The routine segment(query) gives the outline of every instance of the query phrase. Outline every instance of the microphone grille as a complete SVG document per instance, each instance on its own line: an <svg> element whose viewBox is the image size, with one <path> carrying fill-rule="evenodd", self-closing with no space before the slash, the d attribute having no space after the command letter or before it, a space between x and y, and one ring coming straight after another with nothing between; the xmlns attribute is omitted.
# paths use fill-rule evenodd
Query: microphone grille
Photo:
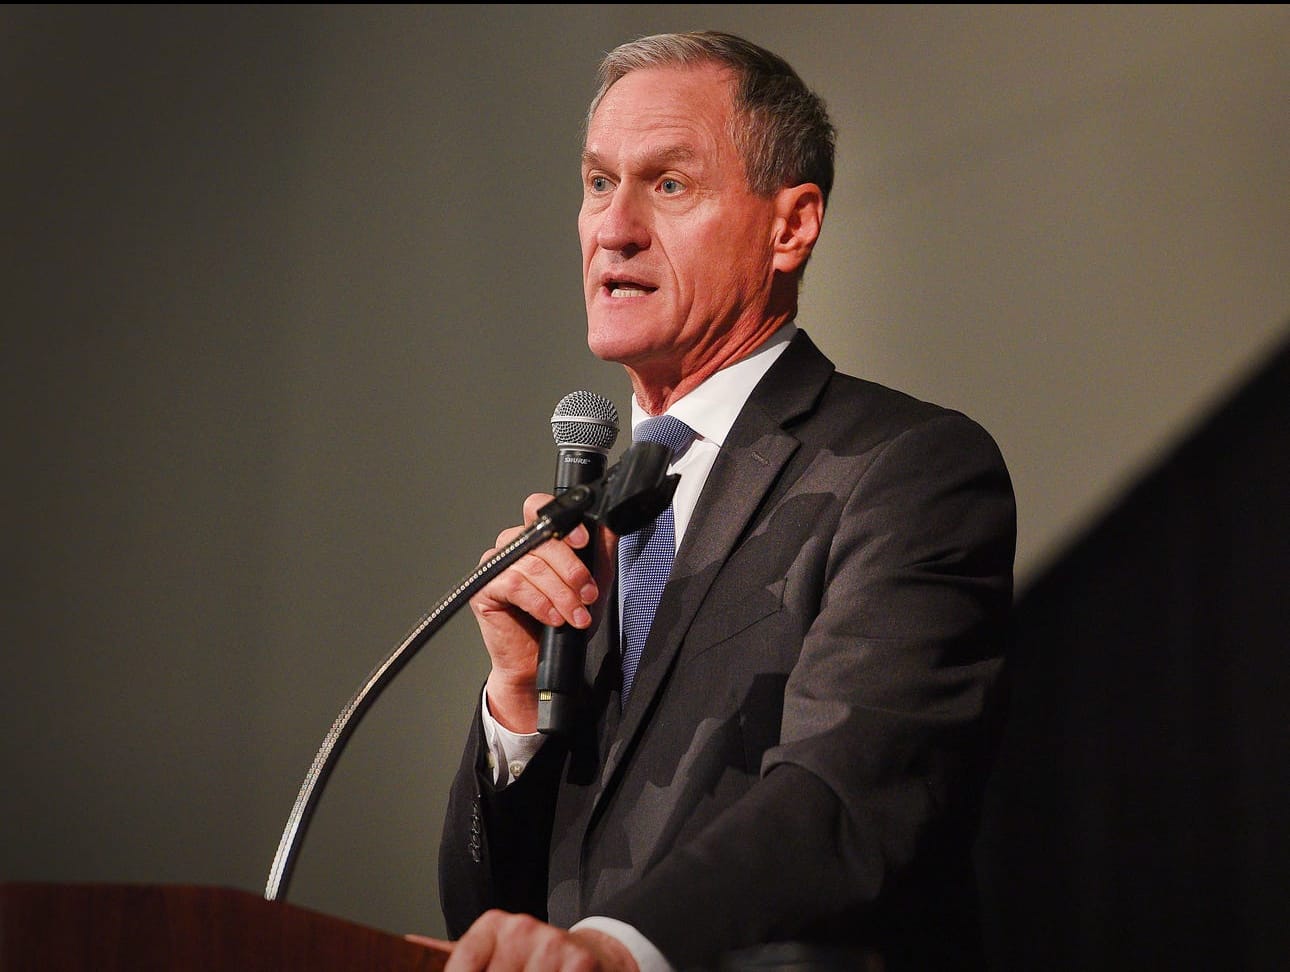
<svg viewBox="0 0 1290 972"><path fill-rule="evenodd" d="M581 390L569 393L557 404L551 420L553 436L558 446L583 446L607 451L613 446L619 430L617 410L613 403L603 396L590 392Z"/></svg>

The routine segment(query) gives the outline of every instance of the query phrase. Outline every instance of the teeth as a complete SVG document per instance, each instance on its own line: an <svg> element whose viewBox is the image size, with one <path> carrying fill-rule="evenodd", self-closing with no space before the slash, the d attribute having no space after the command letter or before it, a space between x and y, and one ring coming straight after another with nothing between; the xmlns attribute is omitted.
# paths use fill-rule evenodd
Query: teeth
<svg viewBox="0 0 1290 972"><path fill-rule="evenodd" d="M611 297L639 297L647 295L647 291L642 289L626 286L616 286L611 289Z"/></svg>

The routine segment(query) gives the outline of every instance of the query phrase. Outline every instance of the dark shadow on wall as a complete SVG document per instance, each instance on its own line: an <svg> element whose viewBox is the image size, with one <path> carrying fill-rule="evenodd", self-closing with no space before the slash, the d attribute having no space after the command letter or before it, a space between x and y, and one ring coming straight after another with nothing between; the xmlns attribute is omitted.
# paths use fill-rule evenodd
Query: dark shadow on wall
<svg viewBox="0 0 1290 972"><path fill-rule="evenodd" d="M991 955L998 970L1282 969L1290 951L1290 345L1287 341L1250 381L1132 490L1102 521L1018 597L1012 713L987 805L979 858Z"/></svg>

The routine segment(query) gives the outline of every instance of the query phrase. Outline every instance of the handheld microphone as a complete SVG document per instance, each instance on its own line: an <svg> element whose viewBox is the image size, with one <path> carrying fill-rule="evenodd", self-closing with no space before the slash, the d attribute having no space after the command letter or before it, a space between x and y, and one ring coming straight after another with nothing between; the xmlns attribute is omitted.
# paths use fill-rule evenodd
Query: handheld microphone
<svg viewBox="0 0 1290 972"><path fill-rule="evenodd" d="M551 420L552 432L558 448L554 495L558 495L575 486L594 483L604 475L608 456L619 431L617 409L608 399L587 391L575 391L564 397L557 405ZM585 632L567 625L544 627L539 649L537 679L539 733L567 734L573 726L582 688L585 657ZM594 572L594 534L592 540L578 552L581 559Z"/></svg>

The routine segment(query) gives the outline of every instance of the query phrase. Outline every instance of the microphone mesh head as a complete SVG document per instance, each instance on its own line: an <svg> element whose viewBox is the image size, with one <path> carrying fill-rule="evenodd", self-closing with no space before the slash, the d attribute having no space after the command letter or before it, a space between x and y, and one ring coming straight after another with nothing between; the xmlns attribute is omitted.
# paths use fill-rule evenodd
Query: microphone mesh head
<svg viewBox="0 0 1290 972"><path fill-rule="evenodd" d="M619 430L617 409L611 401L604 397L591 392L579 390L566 395L557 405L551 420L554 439L559 447L583 446L608 451L614 444Z"/></svg>

